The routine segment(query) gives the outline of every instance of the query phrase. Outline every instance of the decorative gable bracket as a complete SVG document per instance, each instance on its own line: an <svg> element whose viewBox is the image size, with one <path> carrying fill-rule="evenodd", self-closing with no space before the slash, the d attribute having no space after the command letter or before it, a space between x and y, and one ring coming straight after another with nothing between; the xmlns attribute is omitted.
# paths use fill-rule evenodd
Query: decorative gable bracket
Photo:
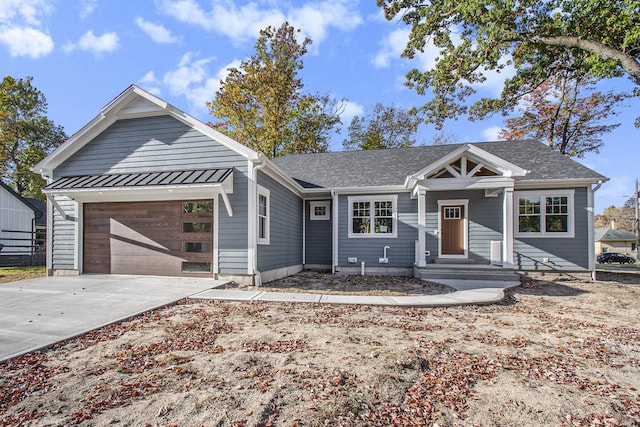
<svg viewBox="0 0 640 427"><path fill-rule="evenodd" d="M512 187L514 177L525 176L528 171L516 165L471 144L465 144L439 159L413 175L407 177L405 181L405 187L414 190L419 182L424 188L431 189L497 188Z"/></svg>

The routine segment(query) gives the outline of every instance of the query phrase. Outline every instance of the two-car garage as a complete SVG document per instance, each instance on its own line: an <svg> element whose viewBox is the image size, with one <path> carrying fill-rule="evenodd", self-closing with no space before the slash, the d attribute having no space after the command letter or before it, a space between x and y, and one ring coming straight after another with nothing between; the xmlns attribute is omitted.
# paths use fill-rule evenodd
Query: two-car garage
<svg viewBox="0 0 640 427"><path fill-rule="evenodd" d="M160 275L165 276L189 276L212 277L213 273L212 267L214 242L213 237L213 200L191 200L185 201L116 202L100 203L84 203L83 208L83 273Z"/></svg>

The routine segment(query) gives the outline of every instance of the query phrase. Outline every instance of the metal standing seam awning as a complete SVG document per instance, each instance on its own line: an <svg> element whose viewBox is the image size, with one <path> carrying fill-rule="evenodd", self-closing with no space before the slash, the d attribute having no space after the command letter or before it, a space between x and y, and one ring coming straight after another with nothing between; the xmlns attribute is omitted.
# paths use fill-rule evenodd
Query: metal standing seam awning
<svg viewBox="0 0 640 427"><path fill-rule="evenodd" d="M233 192L233 168L220 168L214 169L180 170L173 171L87 175L62 177L45 186L42 191L60 213L67 216L53 195L67 196L72 199L82 201L133 201L151 197L156 200L181 198L185 195L191 197L209 197L213 188L221 195L229 216L234 215L227 194ZM175 194L169 197L175 190Z"/></svg>

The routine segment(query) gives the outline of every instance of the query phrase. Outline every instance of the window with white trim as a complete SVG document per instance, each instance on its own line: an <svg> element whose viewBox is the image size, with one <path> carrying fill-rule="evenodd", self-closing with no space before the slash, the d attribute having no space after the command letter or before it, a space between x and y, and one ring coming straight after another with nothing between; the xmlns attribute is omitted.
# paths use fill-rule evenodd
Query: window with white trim
<svg viewBox="0 0 640 427"><path fill-rule="evenodd" d="M358 196L348 197L349 215L349 225L348 236L351 238L368 237L397 237L397 195L390 195L388 196Z"/></svg>
<svg viewBox="0 0 640 427"><path fill-rule="evenodd" d="M257 216L257 244L270 244L270 194L269 190L258 185L258 196L257 205L258 209Z"/></svg>
<svg viewBox="0 0 640 427"><path fill-rule="evenodd" d="M515 235L521 237L574 237L574 213L573 206L574 190L546 190L544 191L533 191L515 192L514 212L515 216Z"/></svg>
<svg viewBox="0 0 640 427"><path fill-rule="evenodd" d="M330 220L330 201L310 201L310 220L314 221L317 220Z"/></svg>

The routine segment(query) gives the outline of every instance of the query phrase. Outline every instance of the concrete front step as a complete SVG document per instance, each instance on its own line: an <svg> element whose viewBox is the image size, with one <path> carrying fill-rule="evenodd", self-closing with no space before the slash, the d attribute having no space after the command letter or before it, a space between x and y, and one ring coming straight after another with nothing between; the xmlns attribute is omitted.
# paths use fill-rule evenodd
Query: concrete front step
<svg viewBox="0 0 640 427"><path fill-rule="evenodd" d="M472 266L476 268L470 268L470 266L448 266L444 267L440 265L436 267L434 266L419 269L419 277L423 280L450 279L469 280L511 281L518 281L520 277L514 270L487 266Z"/></svg>

